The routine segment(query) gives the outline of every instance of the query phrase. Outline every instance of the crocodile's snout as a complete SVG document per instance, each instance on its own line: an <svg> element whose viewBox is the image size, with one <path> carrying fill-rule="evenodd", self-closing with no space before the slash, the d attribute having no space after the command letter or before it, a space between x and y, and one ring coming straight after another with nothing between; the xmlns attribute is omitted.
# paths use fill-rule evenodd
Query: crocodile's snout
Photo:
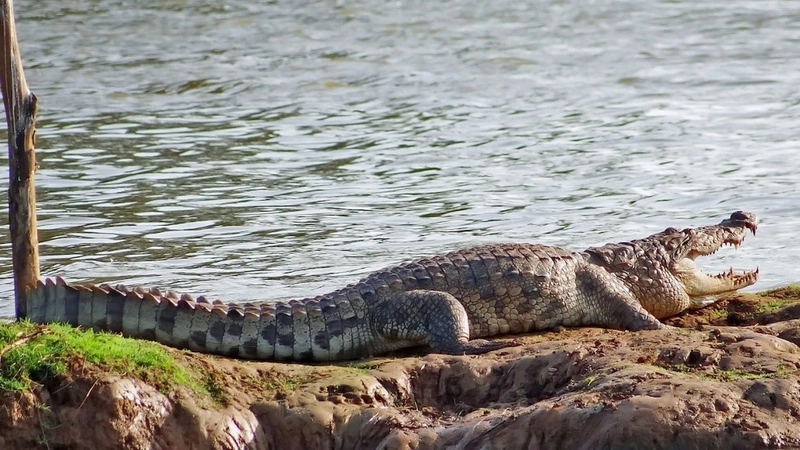
<svg viewBox="0 0 800 450"><path fill-rule="evenodd" d="M682 285L687 295L693 299L693 303L700 306L708 303L702 298L736 290L752 285L759 279L759 269L736 272L733 268L715 275L706 274L695 265L694 260L699 256L705 256L715 253L724 246L729 245L737 249L742 245L748 230L755 235L759 220L755 214L741 211L736 211L716 227L704 227L688 241L688 246L692 249L682 258L677 258L676 263L671 270Z"/></svg>
<svg viewBox="0 0 800 450"><path fill-rule="evenodd" d="M737 211L732 213L729 219L723 220L720 224L721 226L730 227L743 227L749 229L755 236L757 229L759 220L755 214L742 211Z"/></svg>

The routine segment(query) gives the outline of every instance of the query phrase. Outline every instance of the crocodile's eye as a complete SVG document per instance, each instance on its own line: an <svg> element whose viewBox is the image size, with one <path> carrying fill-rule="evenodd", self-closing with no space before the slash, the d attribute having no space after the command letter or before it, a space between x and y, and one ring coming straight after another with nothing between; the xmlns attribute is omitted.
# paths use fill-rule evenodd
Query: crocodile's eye
<svg viewBox="0 0 800 450"><path fill-rule="evenodd" d="M676 239L671 239L666 242L665 241L664 247L668 250L673 250L679 247L680 243L680 241Z"/></svg>
<svg viewBox="0 0 800 450"><path fill-rule="evenodd" d="M678 230L677 229L673 227L668 227L670 228L665 229L664 233L667 234L673 234L678 232Z"/></svg>

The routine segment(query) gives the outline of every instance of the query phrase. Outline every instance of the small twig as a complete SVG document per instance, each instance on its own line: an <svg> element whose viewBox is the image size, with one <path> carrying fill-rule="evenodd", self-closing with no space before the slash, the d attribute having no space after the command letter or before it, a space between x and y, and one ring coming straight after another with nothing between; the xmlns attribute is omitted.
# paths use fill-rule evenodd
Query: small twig
<svg viewBox="0 0 800 450"><path fill-rule="evenodd" d="M93 384L88 391L86 395L81 403L78 408L78 410L80 410L97 384L99 380L95 380Z"/></svg>
<svg viewBox="0 0 800 450"><path fill-rule="evenodd" d="M48 450L50 450L50 446L48 441L46 432L47 432L45 425L43 422L40 408L36 408L37 412L37 416L39 420L39 423L42 436L42 442Z"/></svg>
<svg viewBox="0 0 800 450"><path fill-rule="evenodd" d="M19 333L15 336L15 340L3 347L0 351L0 368L4 367L3 366L3 358L6 353L27 343L31 340L39 336L52 333L52 331L44 328L40 328L35 331L28 334Z"/></svg>

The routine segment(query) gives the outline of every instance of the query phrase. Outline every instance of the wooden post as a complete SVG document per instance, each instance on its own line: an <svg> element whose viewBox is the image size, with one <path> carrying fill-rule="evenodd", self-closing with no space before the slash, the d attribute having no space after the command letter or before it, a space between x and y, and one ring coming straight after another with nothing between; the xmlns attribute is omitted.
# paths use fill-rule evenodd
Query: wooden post
<svg viewBox="0 0 800 450"><path fill-rule="evenodd" d="M37 111L37 99L29 90L24 76L15 27L12 0L0 0L0 31L2 35L2 49L0 49L0 83L7 122L9 150L9 220L15 288L15 299L16 315L18 319L26 317L26 298L29 291L34 288L39 277L39 263L34 174L37 167L34 148L35 140L35 119Z"/></svg>

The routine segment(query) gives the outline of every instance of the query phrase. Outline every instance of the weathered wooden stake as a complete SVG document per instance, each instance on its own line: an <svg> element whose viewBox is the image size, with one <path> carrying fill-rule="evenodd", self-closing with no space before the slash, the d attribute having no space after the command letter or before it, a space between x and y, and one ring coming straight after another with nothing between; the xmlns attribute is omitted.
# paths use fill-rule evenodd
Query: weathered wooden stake
<svg viewBox="0 0 800 450"><path fill-rule="evenodd" d="M36 168L35 145L35 119L37 111L37 98L29 91L25 78L16 34L12 0L0 0L1 27L2 37L0 86L4 103L7 122L9 150L9 220L15 288L15 299L16 315L19 320L27 316L25 299L29 291L34 287L39 277L39 263L34 174Z"/></svg>

